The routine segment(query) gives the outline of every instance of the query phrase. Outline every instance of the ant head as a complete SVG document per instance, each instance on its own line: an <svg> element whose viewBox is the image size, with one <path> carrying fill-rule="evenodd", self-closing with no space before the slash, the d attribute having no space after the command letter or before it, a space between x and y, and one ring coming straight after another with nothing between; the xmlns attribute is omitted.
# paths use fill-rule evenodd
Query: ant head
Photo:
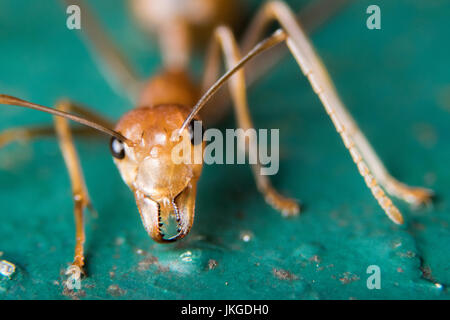
<svg viewBox="0 0 450 320"><path fill-rule="evenodd" d="M200 131L200 137L194 137L194 123L182 131L178 131L191 110L179 105L161 105L150 108L145 107L132 110L122 117L115 128L132 143L124 143L115 137L111 138L111 151L122 178L134 193L144 226L149 234L155 241L162 242L173 241L184 237L190 230L193 224L196 189L196 185L202 170L202 159L204 143ZM175 235L165 238L165 233L173 233L173 226L177 227Z"/></svg>

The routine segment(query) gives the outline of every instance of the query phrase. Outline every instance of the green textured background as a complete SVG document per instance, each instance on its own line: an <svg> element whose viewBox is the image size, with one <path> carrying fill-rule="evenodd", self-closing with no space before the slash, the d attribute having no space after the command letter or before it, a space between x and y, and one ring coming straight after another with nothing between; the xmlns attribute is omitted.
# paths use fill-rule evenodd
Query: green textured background
<svg viewBox="0 0 450 320"><path fill-rule="evenodd" d="M257 127L280 128L281 159L279 174L272 178L275 185L289 195L302 200L306 207L298 218L285 219L265 204L255 188L250 169L245 165L205 167L200 183L194 228L188 238L173 245L154 244L142 227L132 194L122 182L109 154L107 140L77 142L91 196L99 214L97 218L87 215L87 270L90 276L83 281L83 290L74 296L63 295L62 271L72 259L74 232L70 183L55 139L12 145L0 151L0 250L4 259L14 262L18 269L11 279L0 278L0 299L118 298L123 299L244 299L378 299L448 299L450 235L449 229L450 171L450 51L449 30L450 2L445 0L393 0L389 1L357 1L315 33L312 39L330 72L343 99L391 172L405 183L433 188L440 197L431 208L415 210L396 200L405 215L405 226L397 226L389 221L370 194L316 97L290 57L250 91L250 103ZM0 92L51 106L59 97L71 97L116 120L130 105L107 85L77 34L65 28L65 12L56 1L0 0ZM143 76L157 71L160 60L157 47L131 23L122 1L90 1L117 42ZM31 124L51 123L51 116L37 112L10 107L0 107L0 128ZM370 31L365 27L366 9L369 4L379 4L382 14L382 30ZM366 269L370 264L381 267L382 290L368 290ZM248 243L241 239L243 232L253 235ZM290 1L297 11L305 1ZM216 268L208 268L211 258L217 262ZM256 0L249 3L252 10L259 5ZM225 126L235 125L230 117ZM443 284L442 290L435 287L436 282Z"/></svg>

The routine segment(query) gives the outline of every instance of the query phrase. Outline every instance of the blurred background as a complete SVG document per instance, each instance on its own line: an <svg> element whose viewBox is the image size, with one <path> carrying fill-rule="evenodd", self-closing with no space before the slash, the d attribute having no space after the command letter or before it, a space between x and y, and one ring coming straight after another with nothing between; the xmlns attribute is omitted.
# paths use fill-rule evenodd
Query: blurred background
<svg viewBox="0 0 450 320"><path fill-rule="evenodd" d="M63 291L63 272L72 258L74 239L73 207L69 178L56 141L52 138L10 145L0 150L0 258L13 262L18 267L11 279L0 276L0 299L185 299L448 299L450 280L450 209L450 61L449 24L450 2L443 0L361 1L352 2L314 32L311 38L330 73L342 98L392 174L404 183L432 188L439 197L429 208L415 209L398 200L394 201L404 213L405 225L397 226L388 219L370 194L339 137L310 86L290 56L251 88L249 98L255 125L260 128L280 128L280 172L271 179L275 186L304 204L302 214L292 219L283 218L266 204L256 188L248 165L205 166L199 185L194 228L186 239L172 245L157 245L149 238L142 225L132 194L122 182L109 154L107 138L90 141L81 138L77 143L89 191L98 215L86 214L86 251L88 276L83 282L82 290L74 295ZM77 31L67 30L65 8L57 1L0 0L0 92L45 105L51 105L64 96L89 106L112 119L117 119L133 106L108 85ZM160 70L161 60L156 42L141 31L132 20L124 1L96 1L90 3L108 32L143 77ZM0 130L18 126L52 123L51 116L31 110L0 106ZM374 3L381 8L381 30L368 30L366 8ZM381 290L368 290L366 268L377 264L381 270ZM245 1L248 22L262 1ZM194 74L201 74L202 56L198 53L193 62ZM296 13L311 1L287 1ZM230 115L221 127L230 129L236 125Z"/></svg>

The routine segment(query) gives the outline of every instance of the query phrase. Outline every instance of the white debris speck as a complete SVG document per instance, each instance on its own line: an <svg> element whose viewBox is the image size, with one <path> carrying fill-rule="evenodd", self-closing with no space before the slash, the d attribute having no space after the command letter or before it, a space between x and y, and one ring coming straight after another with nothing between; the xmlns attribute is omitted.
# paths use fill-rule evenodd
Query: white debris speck
<svg viewBox="0 0 450 320"><path fill-rule="evenodd" d="M392 247L395 249L401 246L402 244L401 240L397 240L399 239L396 240L392 242Z"/></svg>
<svg viewBox="0 0 450 320"><path fill-rule="evenodd" d="M253 236L253 234L249 231L243 231L242 233L241 231L240 237L242 241L247 242L251 241L251 240Z"/></svg>
<svg viewBox="0 0 450 320"><path fill-rule="evenodd" d="M5 260L1 260L0 263L0 274L6 277L10 277L15 271L16 267L14 264Z"/></svg>
<svg viewBox="0 0 450 320"><path fill-rule="evenodd" d="M435 287L439 289L439 290L443 289L443 285L439 283L435 283Z"/></svg>

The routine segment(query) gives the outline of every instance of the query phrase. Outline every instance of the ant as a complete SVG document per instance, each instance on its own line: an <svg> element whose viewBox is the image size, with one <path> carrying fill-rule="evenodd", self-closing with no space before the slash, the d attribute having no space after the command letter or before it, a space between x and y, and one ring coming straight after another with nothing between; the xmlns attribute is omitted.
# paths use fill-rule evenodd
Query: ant
<svg viewBox="0 0 450 320"><path fill-rule="evenodd" d="M136 103L136 107L123 115L115 126L102 117L69 100L59 101L54 109L7 95L0 95L0 104L30 108L54 115L54 128L19 128L6 131L0 135L0 143L6 143L25 137L31 138L56 133L70 177L73 192L76 238L74 259L66 274L76 279L80 279L85 263L83 244L85 240L83 213L86 208L92 208L91 203L73 141L72 133L83 133L83 128L69 128L68 119L77 122L87 127L111 136L110 148L113 159L124 181L133 193L145 228L151 238L160 243L172 242L187 236L193 224L198 180L202 170L202 164L182 163L175 164L171 159L171 151L181 136L191 137L193 121L208 118L208 109L202 109L224 83L229 82L229 91L239 127L245 130L253 128L246 95L246 82L243 66L256 56L284 42L322 103L370 191L386 214L394 223L403 224L403 216L385 192L414 205L429 203L433 194L431 190L409 186L400 182L390 175L340 99L324 65L316 53L303 28L290 8L283 1L271 1L264 4L251 23L240 47L230 27L222 25L215 28L210 22L215 19L226 20L224 16L234 10L235 1L223 0L183 1L182 9L178 0L134 0L131 5L141 21L152 21L150 28L156 32L160 41L164 64L163 70L144 84L138 80L119 52L108 39L84 5L82 11L87 36L106 64ZM199 25L213 29L211 43L208 49L202 86L191 80L187 71L191 52L191 29ZM252 169L258 190L262 193L267 203L286 216L298 215L300 208L298 202L282 195L272 186L268 177L260 174L261 164L252 164ZM167 238L162 229L172 218L176 219L177 233ZM264 39L260 40L271 22L277 22L280 28ZM204 150L205 142L195 143L193 139L189 147L192 154ZM222 54L228 71L216 81ZM167 133L177 131L175 139ZM212 111L218 106L209 105Z"/></svg>

